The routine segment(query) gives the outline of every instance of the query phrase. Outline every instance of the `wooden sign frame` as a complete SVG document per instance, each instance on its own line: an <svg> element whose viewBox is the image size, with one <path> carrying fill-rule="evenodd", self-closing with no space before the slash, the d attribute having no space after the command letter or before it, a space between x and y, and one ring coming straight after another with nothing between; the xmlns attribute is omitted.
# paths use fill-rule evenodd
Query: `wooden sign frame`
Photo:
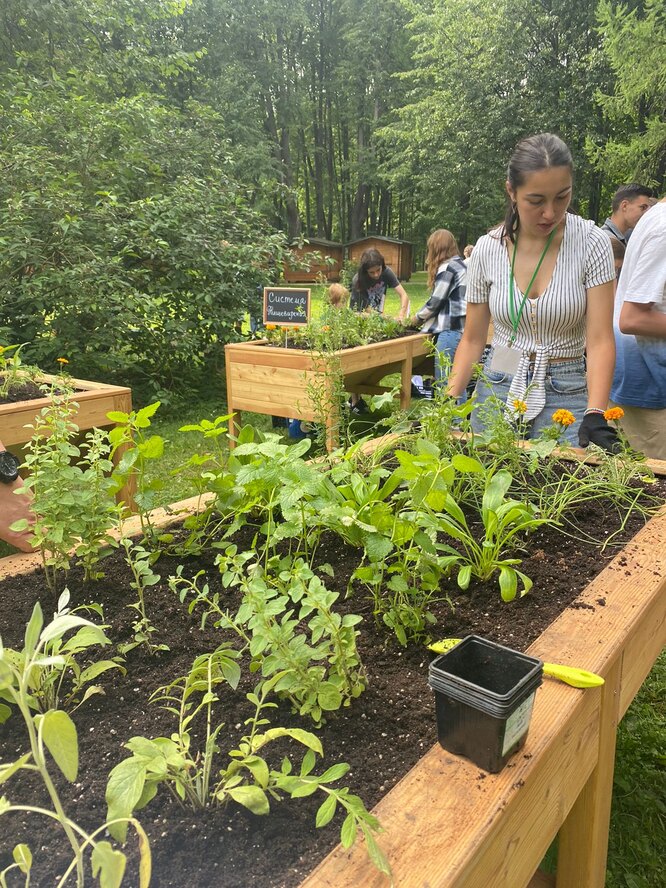
<svg viewBox="0 0 666 888"><path fill-rule="evenodd" d="M283 327L304 326L308 324L310 319L311 305L311 288L279 287L264 287L263 296L263 319L264 325L269 324L273 324ZM271 315L269 309L270 294L281 294L284 298L287 294L298 295L299 298L305 297L305 314L302 316L293 312L296 316L295 318L290 314L288 318L278 319Z"/></svg>

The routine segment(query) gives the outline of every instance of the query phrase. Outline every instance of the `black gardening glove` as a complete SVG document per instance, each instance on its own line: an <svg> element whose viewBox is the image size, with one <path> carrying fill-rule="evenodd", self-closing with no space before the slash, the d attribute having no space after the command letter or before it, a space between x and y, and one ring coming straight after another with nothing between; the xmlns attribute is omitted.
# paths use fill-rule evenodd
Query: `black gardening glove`
<svg viewBox="0 0 666 888"><path fill-rule="evenodd" d="M616 430L609 425L603 415L599 413L587 413L583 419L579 431L579 444L583 449L591 443L596 445L611 453L617 453L622 448Z"/></svg>

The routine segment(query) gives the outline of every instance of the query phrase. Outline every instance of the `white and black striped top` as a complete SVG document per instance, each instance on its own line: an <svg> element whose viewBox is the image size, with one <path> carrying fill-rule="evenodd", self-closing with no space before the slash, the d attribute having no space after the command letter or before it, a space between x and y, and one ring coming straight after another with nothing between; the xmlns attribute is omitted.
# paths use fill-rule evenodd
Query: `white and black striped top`
<svg viewBox="0 0 666 888"><path fill-rule="evenodd" d="M608 236L592 222L567 213L563 237L552 276L545 291L535 298L528 299L518 325L513 346L522 356L511 390L510 398L525 399L527 372L531 354L535 355L534 377L527 399L528 411L523 419L530 419L539 413L545 402L543 387L549 358L582 358L585 347L586 290L614 280L615 274L612 250ZM488 303L494 326L493 345L509 346L513 330L509 308L510 295L509 284L511 269L507 248L500 236L500 227L479 239L469 261L466 297L468 303ZM518 307L522 301L523 295L515 285L515 302Z"/></svg>

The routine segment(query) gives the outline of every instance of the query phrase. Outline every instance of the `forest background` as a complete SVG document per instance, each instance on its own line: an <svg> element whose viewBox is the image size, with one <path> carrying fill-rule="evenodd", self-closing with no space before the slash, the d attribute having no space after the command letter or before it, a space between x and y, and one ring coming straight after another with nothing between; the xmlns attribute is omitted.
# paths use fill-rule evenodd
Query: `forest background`
<svg viewBox="0 0 666 888"><path fill-rule="evenodd" d="M129 383L147 397L202 390L223 364L222 343L238 336L235 326L246 310L256 310L261 286L277 283L289 243L309 235L347 242L371 232L411 240L420 259L427 234L436 227L448 227L464 243L474 240L503 215L505 162L520 136L546 130L558 132L572 148L576 162L575 210L600 222L610 211L610 196L619 183L637 180L663 192L666 169L666 6L656 0L296 0L2 0L0 30L0 344L25 343L24 358L49 368L58 356L67 356L77 376Z"/></svg>

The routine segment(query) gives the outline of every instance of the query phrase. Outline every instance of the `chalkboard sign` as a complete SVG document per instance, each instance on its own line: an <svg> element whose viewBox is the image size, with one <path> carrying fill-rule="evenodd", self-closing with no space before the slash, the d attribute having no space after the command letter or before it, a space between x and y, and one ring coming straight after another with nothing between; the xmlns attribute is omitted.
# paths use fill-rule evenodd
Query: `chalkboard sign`
<svg viewBox="0 0 666 888"><path fill-rule="evenodd" d="M281 326L290 326L305 325L309 322L310 314L310 288L303 288L264 287L264 324L273 324Z"/></svg>

